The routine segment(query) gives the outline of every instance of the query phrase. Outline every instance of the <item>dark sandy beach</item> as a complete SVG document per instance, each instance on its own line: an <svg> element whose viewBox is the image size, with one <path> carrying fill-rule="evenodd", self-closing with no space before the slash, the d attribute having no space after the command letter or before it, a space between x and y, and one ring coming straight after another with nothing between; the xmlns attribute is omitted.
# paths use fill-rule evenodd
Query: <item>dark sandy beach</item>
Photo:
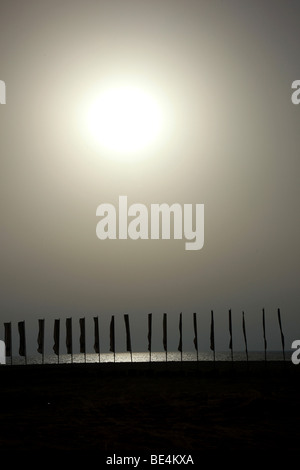
<svg viewBox="0 0 300 470"><path fill-rule="evenodd" d="M190 453L214 449L235 450L291 451L299 449L300 385L300 369L289 362L249 363L212 363L198 363L112 364L97 364L1 366L0 371L1 382L0 403L1 428L0 433L0 450L16 451L53 450L93 450L108 454L114 452L136 454L140 452L173 452Z"/></svg>

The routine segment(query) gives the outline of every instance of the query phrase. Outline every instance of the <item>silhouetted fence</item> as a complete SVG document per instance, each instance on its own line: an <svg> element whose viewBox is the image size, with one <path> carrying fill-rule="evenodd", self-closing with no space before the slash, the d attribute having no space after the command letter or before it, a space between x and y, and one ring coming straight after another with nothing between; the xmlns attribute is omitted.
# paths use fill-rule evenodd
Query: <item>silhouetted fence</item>
<svg viewBox="0 0 300 470"><path fill-rule="evenodd" d="M45 347L45 319L38 319L37 352L42 355L42 363L44 363ZM26 336L25 325L25 321L18 321L19 345L19 355L25 357L25 365L27 362ZM55 319L53 327L53 349L59 364L61 339L60 330L60 319ZM73 362L73 345L72 318L66 318L66 333L65 342L67 354L71 355L71 362ZM6 357L10 357L12 364L12 323L7 321L4 325L4 337L6 352ZM80 353L84 354L85 363L87 354L86 343L86 337L85 318L79 318L80 335L79 339ZM168 315L164 313L162 319L162 343L165 354L165 360L168 361ZM131 338L130 322L130 318L128 314L124 314L124 318L126 342L126 349L130 354L131 362L133 359L133 354ZM99 319L98 317L93 317L94 323L94 352L99 356L99 363L101 357ZM115 318L113 314L110 321L109 334L110 350L114 355L114 363L116 358ZM210 330L210 348L213 353L213 360L216 361L214 313L212 309L211 313ZM193 321L194 337L193 342L197 357L197 362L199 359L197 317L197 313L193 313ZM152 313L148 313L148 342L149 360L151 363L152 353ZM179 315L179 337L178 350L183 361L183 317L181 312ZM262 308L262 335L264 347L264 359L267 360L267 344L265 314L265 310ZM232 316L231 309L228 313L229 325L229 348L231 355L231 359L233 362L233 339ZM248 362L248 349L246 327L245 314L243 310L242 315L241 330L243 335L245 347L246 359ZM277 315L280 331L283 359L285 362L285 344L282 326L280 309L278 307Z"/></svg>

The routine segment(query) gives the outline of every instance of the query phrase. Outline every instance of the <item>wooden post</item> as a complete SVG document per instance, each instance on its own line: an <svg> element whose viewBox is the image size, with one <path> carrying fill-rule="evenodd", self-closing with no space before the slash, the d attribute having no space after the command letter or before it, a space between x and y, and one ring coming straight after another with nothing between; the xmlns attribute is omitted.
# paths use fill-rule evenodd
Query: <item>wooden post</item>
<svg viewBox="0 0 300 470"><path fill-rule="evenodd" d="M166 355L166 363L167 361L167 315L168 314L164 313L163 320L163 343Z"/></svg>

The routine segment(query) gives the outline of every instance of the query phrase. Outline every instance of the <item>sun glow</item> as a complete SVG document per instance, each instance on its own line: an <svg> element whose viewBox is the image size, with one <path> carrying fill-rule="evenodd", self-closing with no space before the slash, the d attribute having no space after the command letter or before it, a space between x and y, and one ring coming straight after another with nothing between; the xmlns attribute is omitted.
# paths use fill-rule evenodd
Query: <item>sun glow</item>
<svg viewBox="0 0 300 470"><path fill-rule="evenodd" d="M124 159L130 159L139 157L138 153L152 145L160 136L163 126L163 113L161 108L153 96L140 88L132 86L120 86L107 89L100 94L93 102L89 110L88 117L88 128L93 138L99 145L107 150L114 156Z"/></svg>

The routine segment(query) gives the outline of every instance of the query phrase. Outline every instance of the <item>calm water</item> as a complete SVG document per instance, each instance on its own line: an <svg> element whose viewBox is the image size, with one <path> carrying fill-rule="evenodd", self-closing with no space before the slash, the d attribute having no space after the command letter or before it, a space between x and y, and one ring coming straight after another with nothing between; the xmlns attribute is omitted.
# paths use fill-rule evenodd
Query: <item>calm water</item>
<svg viewBox="0 0 300 470"><path fill-rule="evenodd" d="M84 354L73 354L73 363L92 363L99 362L99 354L86 354L86 358ZM149 353L138 352L132 354L132 362L149 362L150 358ZM265 357L264 352L249 351L248 354L248 361L264 361ZM267 353L267 361L279 361L283 360L283 355L282 351L271 351ZM166 361L166 356L165 352L152 352L151 357L151 362L162 362ZM115 358L115 362L131 362L131 357L130 353L116 353ZM216 361L231 361L231 352L216 352ZM100 353L100 362L105 363L114 362L114 357L113 353ZM210 352L199 352L198 357L198 361L213 361L213 354ZM168 362L181 361L181 356L179 352L168 352L167 357ZM182 356L182 361L197 361L197 355L193 352L185 352ZM44 358L44 364L51 364L58 363L58 356L54 355L46 355ZM36 356L27 358L27 364L42 364L42 358L41 354ZM245 361L247 360L245 352L234 352L233 357L233 361ZM63 354L59 356L59 363L71 363L72 361L71 355ZM25 358L23 357L16 356L12 358L12 365L20 365L25 364ZM291 351L285 351L285 359L290 361L291 355ZM11 359L8 357L6 361L8 365L11 363Z"/></svg>

